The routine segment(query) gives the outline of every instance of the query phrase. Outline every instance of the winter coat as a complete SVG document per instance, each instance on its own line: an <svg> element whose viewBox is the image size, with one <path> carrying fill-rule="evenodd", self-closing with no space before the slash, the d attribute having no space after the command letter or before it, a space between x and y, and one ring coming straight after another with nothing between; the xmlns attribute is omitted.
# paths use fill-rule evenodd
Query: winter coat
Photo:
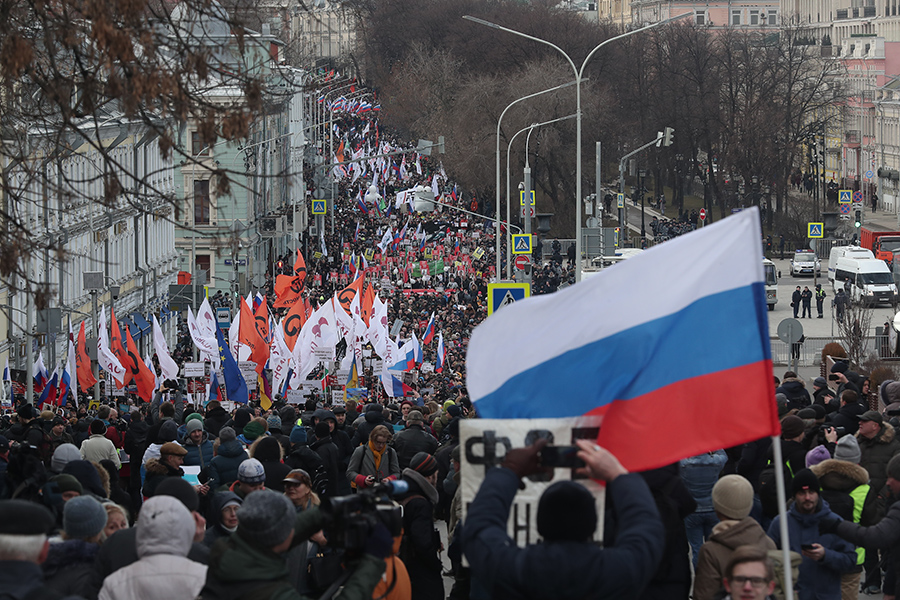
<svg viewBox="0 0 900 600"><path fill-rule="evenodd" d="M408 427L392 437L391 446L396 450L400 469L408 468L413 456L419 452L425 452L432 455L436 452L438 445L437 439L429 433L425 431L423 427L419 425L409 425Z"/></svg>
<svg viewBox="0 0 900 600"><path fill-rule="evenodd" d="M160 459L151 459L145 464L146 474L146 478L142 490L143 496L148 498L153 496L156 488L162 481L168 477L183 477L184 471L180 468L175 468L166 463L160 461Z"/></svg>
<svg viewBox="0 0 900 600"><path fill-rule="evenodd" d="M227 503L233 500L240 500L239 496L232 491L214 493L210 503L210 508L207 521L207 529L202 544L210 549L217 539L230 536L232 533L222 527L221 516L222 507Z"/></svg>
<svg viewBox="0 0 900 600"><path fill-rule="evenodd" d="M80 539L72 539L50 544L48 555L42 566L45 585L64 596L74 595L87 597L92 595L93 580L91 567L96 559L100 546L95 543L90 543Z"/></svg>
<svg viewBox="0 0 900 600"><path fill-rule="evenodd" d="M386 422L384 416L384 410L377 410L380 405L374 404L370 404L366 406L366 412L356 421L360 421L356 427L356 431L352 437L351 442L354 448L360 445L367 443L370 433L375 426L380 425L387 425L390 429L390 423Z"/></svg>
<svg viewBox="0 0 900 600"><path fill-rule="evenodd" d="M340 476L339 467L339 451L337 447L331 440L331 436L329 435L315 441L310 447L315 452L321 457L328 477L328 482L325 495L327 497L334 497L338 496L337 480Z"/></svg>
<svg viewBox="0 0 900 600"><path fill-rule="evenodd" d="M593 542L549 541L520 548L512 541L507 532L507 524L511 506L518 490L519 479L510 469L493 468L488 471L478 492L468 511L463 533L465 554L471 566L473 580L480 579L492 598L576 600L589 597L610 600L623 600L635 598L650 579L662 555L664 530L655 504L647 484L639 474L621 475L607 485L606 492L608 501L617 514L619 535L616 543L602 548Z"/></svg>
<svg viewBox="0 0 900 600"><path fill-rule="evenodd" d="M697 503L696 512L713 512L713 506L711 497L712 489L718 479L723 466L727 460L727 456L724 450L718 450L680 460L680 471L683 483Z"/></svg>
<svg viewBox="0 0 900 600"><path fill-rule="evenodd" d="M129 600L139 598L143 600L191 600L197 596L206 577L207 566L186 558L193 544L193 518L184 510L174 511L172 505L168 510L164 519L155 519L151 527L139 520L137 535L137 551L139 560L113 573L106 578L100 591L99 600ZM173 504L180 502L174 498L165 500Z"/></svg>
<svg viewBox="0 0 900 600"><path fill-rule="evenodd" d="M845 428L848 434L853 434L857 433L859 424L859 416L868 409L858 402L851 402L839 408L836 413L832 413L828 421L828 426L841 427Z"/></svg>
<svg viewBox="0 0 900 600"><path fill-rule="evenodd" d="M435 528L433 513L438 501L437 491L420 473L408 468L402 472L402 477L409 485L409 491L398 500L403 507L403 539L401 543L399 555L407 569L414 598L418 600L444 600L444 593L441 560L440 556L441 542L439 533Z"/></svg>
<svg viewBox="0 0 900 600"><path fill-rule="evenodd" d="M378 469L376 471L374 455L367 442L364 446L357 447L351 457L346 476L349 481L355 483L358 489L366 487L365 480L367 476L373 475L377 482L389 479L399 479L401 472L396 452L392 447L386 447Z"/></svg>
<svg viewBox="0 0 900 600"><path fill-rule="evenodd" d="M878 493L885 486L887 479L886 467L890 459L900 451L900 442L897 438L895 429L888 423L884 423L881 427L881 431L874 437L870 439L860 435L856 435L861 453L860 466L864 468L868 473L871 487Z"/></svg>
<svg viewBox="0 0 900 600"><path fill-rule="evenodd" d="M204 429L208 432L211 437L218 437L220 431L231 419L230 415L221 407L217 407L207 412L204 422Z"/></svg>
<svg viewBox="0 0 900 600"><path fill-rule="evenodd" d="M887 511L886 515L874 525L865 527L846 520L839 522L835 533L852 544L874 550L890 551L887 554L890 565L889 570L900 571L900 557L895 549L900 540L900 502L895 502Z"/></svg>
<svg viewBox="0 0 900 600"><path fill-rule="evenodd" d="M318 454L313 451L304 445L296 445L289 456L285 458L285 464L292 469L304 469L311 478L313 491L322 496L327 489L328 479L324 464Z"/></svg>
<svg viewBox="0 0 900 600"><path fill-rule="evenodd" d="M210 461L209 476L209 484L211 489L216 489L224 485L226 486L237 479L237 474L239 466L248 456L241 443L236 440L233 440L220 444L215 457Z"/></svg>
<svg viewBox="0 0 900 600"><path fill-rule="evenodd" d="M877 497L879 493L869 485L869 476L866 470L857 464L835 459L828 459L810 468L818 478L822 489L820 494L828 503L832 511L846 520L859 523L865 526L874 525L884 516L884 507ZM858 519L854 519L854 503L850 493L860 486L868 487L861 513Z"/></svg>
<svg viewBox="0 0 900 600"><path fill-rule="evenodd" d="M819 534L819 522L828 518L834 519L839 518L829 508L827 501L820 499L819 506L812 514L803 514L798 511L796 504L792 504L787 513L790 550L802 554L801 544L819 543L825 548L825 556L820 562L803 556L796 585L799 600L841 600L841 575L852 570L856 563L856 555L854 546L833 533ZM776 516L768 529L768 534L775 542L777 547L781 549L780 516Z"/></svg>
<svg viewBox="0 0 900 600"><path fill-rule="evenodd" d="M275 554L271 550L246 541L239 532L216 546L211 558L205 584L199 596L200 600L218 600L244 598L264 598L270 600L297 600L303 598L292 585L284 555ZM384 561L365 554L357 563L347 565L353 572L340 595L343 600L370 600L372 590L384 571ZM325 521L317 507L299 513L296 518L292 548L308 540L309 536L322 529Z"/></svg>
<svg viewBox="0 0 900 600"><path fill-rule="evenodd" d="M184 466L194 466L207 467L211 462L214 456L214 447L208 435L205 431L199 445L194 443L190 436L186 437L183 445L187 451L187 455L184 456Z"/></svg>
<svg viewBox="0 0 900 600"><path fill-rule="evenodd" d="M783 393L788 400L790 409L801 409L811 404L811 398L809 393L806 389L803 380L798 378L786 378L776 390L776 393Z"/></svg>
<svg viewBox="0 0 900 600"><path fill-rule="evenodd" d="M742 545L754 545L768 551L776 549L775 544L753 517L749 517L739 520L726 520L719 523L713 528L713 532L708 541L702 545L699 552L692 596L694 600L713 600L719 591L724 590L722 582L727 566L735 549Z"/></svg>
<svg viewBox="0 0 900 600"><path fill-rule="evenodd" d="M0 588L5 596L14 600L23 600L27 598L37 598L41 599L58 597L56 591L44 584L41 566L30 561L0 560Z"/></svg>
<svg viewBox="0 0 900 600"><path fill-rule="evenodd" d="M737 464L737 473L743 476L750 481L755 493L759 493L759 481L760 475L767 465L770 456L769 452L771 448L771 438L765 437L755 441L745 444L742 449L740 458Z"/></svg>
<svg viewBox="0 0 900 600"><path fill-rule="evenodd" d="M104 434L93 434L81 444L80 450L82 458L91 462L99 462L105 459L111 460L115 464L117 469L121 466L121 462L113 442L106 438Z"/></svg>
<svg viewBox="0 0 900 600"><path fill-rule="evenodd" d="M284 490L283 481L292 468L280 461L260 461L263 466L266 476L265 487L283 494Z"/></svg>

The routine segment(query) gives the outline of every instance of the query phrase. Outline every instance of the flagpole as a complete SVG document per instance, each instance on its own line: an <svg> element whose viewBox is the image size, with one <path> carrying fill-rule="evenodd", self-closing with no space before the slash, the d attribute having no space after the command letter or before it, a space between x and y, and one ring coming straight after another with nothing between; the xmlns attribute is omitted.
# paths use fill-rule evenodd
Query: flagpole
<svg viewBox="0 0 900 600"><path fill-rule="evenodd" d="M786 506L786 492L784 482L784 466L780 436L772 436L773 454L775 470L777 500L779 507L779 521L784 577L784 591L786 600L794 600L790 553L790 548Z"/></svg>

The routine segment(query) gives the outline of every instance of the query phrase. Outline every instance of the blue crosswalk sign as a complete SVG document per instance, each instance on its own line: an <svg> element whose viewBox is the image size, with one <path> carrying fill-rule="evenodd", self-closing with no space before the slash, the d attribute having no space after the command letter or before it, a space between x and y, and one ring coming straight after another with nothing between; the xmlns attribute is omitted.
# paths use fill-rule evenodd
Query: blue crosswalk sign
<svg viewBox="0 0 900 600"><path fill-rule="evenodd" d="M530 234L514 234L512 238L513 247L512 254L532 254L532 239Z"/></svg>
<svg viewBox="0 0 900 600"><path fill-rule="evenodd" d="M808 225L808 238L824 238L824 224L820 222L819 223L809 222Z"/></svg>
<svg viewBox="0 0 900 600"><path fill-rule="evenodd" d="M850 204L852 201L852 190L846 189L848 190L839 190L838 202L841 204Z"/></svg>
<svg viewBox="0 0 900 600"><path fill-rule="evenodd" d="M327 210L327 204L325 200L312 200L312 215L322 215L326 214Z"/></svg>
<svg viewBox="0 0 900 600"><path fill-rule="evenodd" d="M530 297L530 283L523 283L501 282L488 284L488 315L492 314L501 308L508 305L524 299Z"/></svg>

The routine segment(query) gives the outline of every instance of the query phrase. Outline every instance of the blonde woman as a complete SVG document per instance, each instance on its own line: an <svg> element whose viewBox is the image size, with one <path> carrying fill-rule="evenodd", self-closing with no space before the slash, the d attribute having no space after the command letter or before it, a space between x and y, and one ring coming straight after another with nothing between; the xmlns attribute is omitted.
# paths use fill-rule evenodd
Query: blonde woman
<svg viewBox="0 0 900 600"><path fill-rule="evenodd" d="M357 447L351 456L346 474L351 486L357 489L362 489L375 486L381 481L399 479L401 472L396 451L388 445L393 433L385 425L378 425L372 429L367 444Z"/></svg>
<svg viewBox="0 0 900 600"><path fill-rule="evenodd" d="M125 508L120 505L113 503L105 503L103 506L107 514L107 521L104 530L104 539L107 539L117 531L129 528L129 517Z"/></svg>

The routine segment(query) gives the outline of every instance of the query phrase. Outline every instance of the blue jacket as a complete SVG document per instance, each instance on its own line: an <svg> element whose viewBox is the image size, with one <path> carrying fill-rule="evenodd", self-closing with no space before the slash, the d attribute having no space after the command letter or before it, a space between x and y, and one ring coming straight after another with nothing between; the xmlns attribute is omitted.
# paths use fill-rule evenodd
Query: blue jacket
<svg viewBox="0 0 900 600"><path fill-rule="evenodd" d="M792 504L788 512L788 533L790 541L790 550L802 554L801 544L820 543L825 549L825 556L820 562L804 557L800 567L798 580L795 586L798 591L799 600L841 600L841 575L852 570L856 563L855 546L834 534L819 535L818 524L824 518L841 518L832 512L825 500L820 500L818 510L812 514L802 514L796 510L796 505ZM777 547L781 549L780 516L776 516L769 527L768 534L775 542Z"/></svg>
<svg viewBox="0 0 900 600"><path fill-rule="evenodd" d="M519 480L511 470L503 468L490 469L469 511L464 529L464 552L471 566L473 578L485 584L493 598L518 599L579 599L589 597L610 600L635 598L650 579L657 568L663 548L661 541L665 534L654 500L644 479L638 474L621 475L607 486L607 494L619 517L619 531L615 545L604 548L590 542L547 541L522 548L516 546L507 533L507 523L511 505L518 489Z"/></svg>
<svg viewBox="0 0 900 600"><path fill-rule="evenodd" d="M184 466L198 466L205 467L209 466L214 456L213 444L208 440L208 434L204 431L202 440L199 446L193 443L190 437L186 437L183 445L187 451L187 453L184 458ZM202 453L202 461L201 458L201 451Z"/></svg>
<svg viewBox="0 0 900 600"><path fill-rule="evenodd" d="M224 485L228 485L237 479L238 467L248 456L240 442L233 440L224 443L219 446L217 455L210 462L209 476L210 478L208 483L213 491Z"/></svg>
<svg viewBox="0 0 900 600"><path fill-rule="evenodd" d="M680 470L682 481L698 505L695 512L714 512L711 495L713 487L718 480L722 468L727 461L727 456L723 449L710 452L680 460Z"/></svg>

